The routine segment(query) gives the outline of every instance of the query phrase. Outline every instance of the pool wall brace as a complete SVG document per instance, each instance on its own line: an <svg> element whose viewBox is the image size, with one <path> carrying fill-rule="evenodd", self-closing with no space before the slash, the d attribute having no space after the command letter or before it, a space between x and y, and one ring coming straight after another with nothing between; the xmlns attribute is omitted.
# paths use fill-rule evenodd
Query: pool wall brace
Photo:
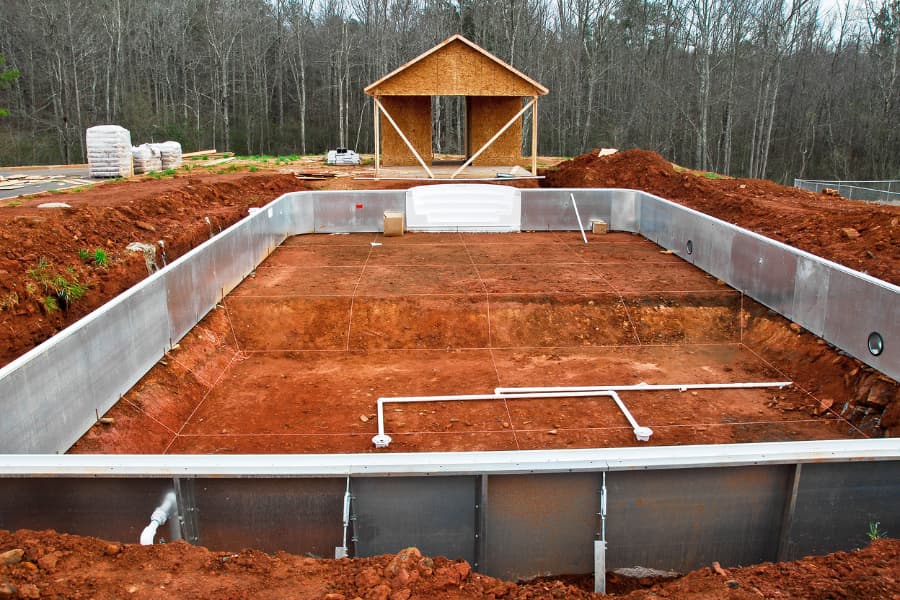
<svg viewBox="0 0 900 600"><path fill-rule="evenodd" d="M381 232L384 211L406 211L407 191L295 192L284 195L162 269L0 371L0 529L46 528L137 543L153 509L169 506L169 541L178 537L216 549L251 547L333 557L336 548L346 548L349 556L368 556L416 545L426 554L466 558L479 572L512 579L548 574L592 572L602 551L606 569L638 565L683 571L717 562L727 566L801 557L865 545L868 524L877 521L889 532L900 530L900 439L538 451L332 455L163 456L61 455L106 411L287 237L303 233ZM612 230L638 233L772 309L895 380L900 378L900 288L646 193L619 189L517 190L520 230L579 230L571 195L575 195L582 220L603 219ZM495 394L549 392L544 390L495 390Z"/></svg>

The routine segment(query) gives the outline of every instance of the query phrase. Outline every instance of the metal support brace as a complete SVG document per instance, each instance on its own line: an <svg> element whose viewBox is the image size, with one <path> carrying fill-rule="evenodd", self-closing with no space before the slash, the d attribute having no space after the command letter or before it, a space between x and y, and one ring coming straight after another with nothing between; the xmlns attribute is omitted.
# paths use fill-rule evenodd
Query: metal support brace
<svg viewBox="0 0 900 600"><path fill-rule="evenodd" d="M200 544L200 537L197 519L198 515L198 510L196 501L195 484L195 479L191 478L175 478L173 479L178 509L178 521L181 531L181 538L192 544Z"/></svg>
<svg viewBox="0 0 900 600"><path fill-rule="evenodd" d="M790 480L788 494L785 504L781 523L777 553L774 560L782 562L790 559L791 549L791 543L790 536L792 527L802 470L802 464L799 463L794 466Z"/></svg>
<svg viewBox="0 0 900 600"><path fill-rule="evenodd" d="M350 476L346 477L346 490L343 499L342 521L343 527L343 531L342 546L335 547L335 559L345 558L349 557L348 546L348 532L351 520L351 506L352 496L350 490Z"/></svg>
<svg viewBox="0 0 900 600"><path fill-rule="evenodd" d="M472 567L483 573L486 572L485 555L486 557L486 541L485 537L488 494L488 475L482 475L476 477L475 504L474 543L474 563Z"/></svg>
<svg viewBox="0 0 900 600"><path fill-rule="evenodd" d="M600 539L594 541L594 593L606 594L606 553L607 545L605 536L606 530L607 499L606 476L606 472L602 472L602 484L600 492L600 512L597 513L601 520Z"/></svg>

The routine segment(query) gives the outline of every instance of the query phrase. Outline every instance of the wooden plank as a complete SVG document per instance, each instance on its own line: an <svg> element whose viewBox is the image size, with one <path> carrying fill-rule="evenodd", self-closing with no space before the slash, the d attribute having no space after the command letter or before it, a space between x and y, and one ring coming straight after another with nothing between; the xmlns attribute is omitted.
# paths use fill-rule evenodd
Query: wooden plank
<svg viewBox="0 0 900 600"><path fill-rule="evenodd" d="M487 142L461 166L451 175L451 179L455 178L459 173L467 167L482 153L492 144L528 110L534 105L534 100L532 100L527 104L511 119Z"/></svg>
<svg viewBox="0 0 900 600"><path fill-rule="evenodd" d="M235 160L235 156L230 156L232 157L228 157L214 160L203 163L200 166L206 167L211 166L227 163Z"/></svg>
<svg viewBox="0 0 900 600"><path fill-rule="evenodd" d="M374 116L373 120L374 132L375 156L375 177L378 177L380 162L380 122L379 105L376 98L373 105Z"/></svg>
<svg viewBox="0 0 900 600"><path fill-rule="evenodd" d="M214 154L218 154L217 153L216 149L207 149L209 150L204 150L186 153L182 153L182 158L189 158L201 156L206 156Z"/></svg>
<svg viewBox="0 0 900 600"><path fill-rule="evenodd" d="M435 177L425 162L412 144L403 132L398 126L387 110L383 106L376 97L375 101L388 121L392 126L422 167L428 174L431 179Z"/></svg>

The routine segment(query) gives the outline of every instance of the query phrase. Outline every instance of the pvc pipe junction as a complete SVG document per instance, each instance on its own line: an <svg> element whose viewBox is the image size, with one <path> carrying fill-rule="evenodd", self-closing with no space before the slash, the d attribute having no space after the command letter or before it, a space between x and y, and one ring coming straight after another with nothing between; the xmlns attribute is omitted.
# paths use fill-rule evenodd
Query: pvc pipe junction
<svg viewBox="0 0 900 600"><path fill-rule="evenodd" d="M159 526L165 524L176 508L176 497L174 491L170 491L166 495L163 501L153 512L150 518L150 522L143 530L140 536L140 545L153 545L156 533Z"/></svg>
<svg viewBox="0 0 900 600"><path fill-rule="evenodd" d="M579 397L608 397L612 398L632 427L635 436L638 441L647 442L653 433L652 429L640 426L633 417L618 395L615 390L584 390L586 391L523 393L456 395L436 396L402 397L387 397L378 398L377 405L378 435L373 436L372 441L376 448L386 448L393 439L385 433L383 408L385 403L410 403L460 401L486 401L493 400L526 399L566 398Z"/></svg>
<svg viewBox="0 0 900 600"><path fill-rule="evenodd" d="M373 436L372 440L376 448L387 448L393 439L385 433L383 407L387 403L443 402L450 401L546 398L607 396L613 399L631 425L637 441L648 441L653 432L649 427L642 427L637 423L616 392L621 391L653 391L676 390L681 392L700 389L730 389L783 388L794 383L789 381L780 382L752 382L693 384L650 384L643 382L631 385L589 386L576 386L495 388L494 394L378 398L377 405L378 435Z"/></svg>
<svg viewBox="0 0 900 600"><path fill-rule="evenodd" d="M699 384L649 384L642 382L632 385L582 386L517 387L504 388L500 387L494 389L494 394L503 395L519 393L568 392L595 391L651 391L674 390L682 392L689 390L708 389L724 389L783 388L794 383L790 381L784 382L755 382Z"/></svg>

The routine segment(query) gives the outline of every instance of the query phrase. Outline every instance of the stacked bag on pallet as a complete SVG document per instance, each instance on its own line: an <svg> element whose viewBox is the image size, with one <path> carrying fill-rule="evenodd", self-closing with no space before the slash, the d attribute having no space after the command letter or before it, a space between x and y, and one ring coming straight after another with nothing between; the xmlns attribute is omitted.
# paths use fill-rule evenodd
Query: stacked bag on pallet
<svg viewBox="0 0 900 600"><path fill-rule="evenodd" d="M135 174L141 174L162 170L162 161L160 151L151 144L144 144L132 148L132 154Z"/></svg>
<svg viewBox="0 0 900 600"><path fill-rule="evenodd" d="M180 142L171 141L167 141L162 143L151 144L151 146L159 152L163 169L176 169L182 165L182 148Z"/></svg>
<svg viewBox="0 0 900 600"><path fill-rule="evenodd" d="M103 178L126 177L132 175L132 149L130 132L122 127L114 125L101 125L87 128L86 140L90 177Z"/></svg>

